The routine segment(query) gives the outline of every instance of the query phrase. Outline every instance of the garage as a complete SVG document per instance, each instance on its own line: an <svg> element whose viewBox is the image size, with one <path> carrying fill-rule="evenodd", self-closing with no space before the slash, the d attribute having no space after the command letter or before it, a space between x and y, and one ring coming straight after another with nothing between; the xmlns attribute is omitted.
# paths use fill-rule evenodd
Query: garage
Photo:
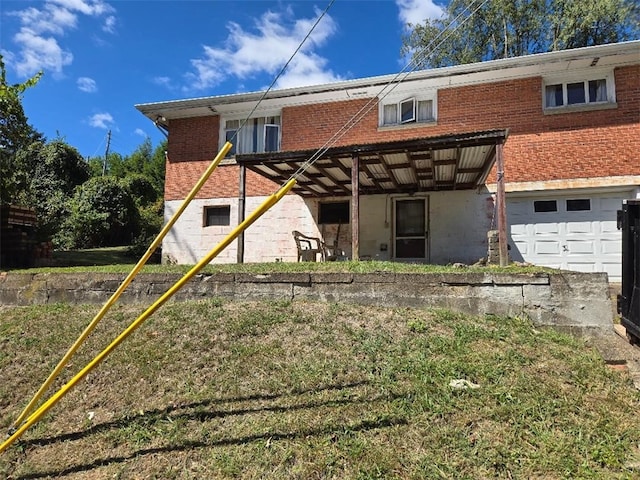
<svg viewBox="0 0 640 480"><path fill-rule="evenodd" d="M569 194L565 193L554 195L519 197L508 196L507 207L511 249L510 254L513 260L559 269L583 272L607 272L610 282L621 282L621 233L617 228L617 212L621 207L623 199L631 198L631 192L624 192L593 194L582 191Z"/></svg>

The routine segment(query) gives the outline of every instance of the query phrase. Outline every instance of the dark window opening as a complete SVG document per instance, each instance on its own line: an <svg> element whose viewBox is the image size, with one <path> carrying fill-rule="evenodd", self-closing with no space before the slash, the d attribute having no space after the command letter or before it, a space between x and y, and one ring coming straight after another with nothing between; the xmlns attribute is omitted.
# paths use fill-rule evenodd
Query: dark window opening
<svg viewBox="0 0 640 480"><path fill-rule="evenodd" d="M334 202L320 203L319 205L318 224L348 224L350 219L349 210L349 204L348 200L343 202Z"/></svg>
<svg viewBox="0 0 640 480"><path fill-rule="evenodd" d="M586 103L584 86L584 82L577 83L571 83L567 84L567 96L569 105L576 104L581 104Z"/></svg>
<svg viewBox="0 0 640 480"><path fill-rule="evenodd" d="M205 207L204 218L205 222L205 226L226 226L230 225L230 205L225 205L223 206L213 206Z"/></svg>
<svg viewBox="0 0 640 480"><path fill-rule="evenodd" d="M568 199L566 202L566 211L587 211L591 210L590 203L590 199Z"/></svg>
<svg viewBox="0 0 640 480"><path fill-rule="evenodd" d="M556 200L541 200L539 201L534 201L534 212L538 213L551 212L557 212L557 204Z"/></svg>

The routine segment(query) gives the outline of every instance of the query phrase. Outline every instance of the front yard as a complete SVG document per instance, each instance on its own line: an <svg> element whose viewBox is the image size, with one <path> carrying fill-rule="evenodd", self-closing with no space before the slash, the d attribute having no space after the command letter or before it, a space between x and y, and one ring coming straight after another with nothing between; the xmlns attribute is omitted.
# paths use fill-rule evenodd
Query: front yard
<svg viewBox="0 0 640 480"><path fill-rule="evenodd" d="M610 371L596 352L579 340L548 330L536 330L526 319L464 316L446 311L303 302L237 302L209 299L167 304L16 443L0 456L0 477L15 479L62 477L90 479L176 478L425 479L561 478L636 479L640 462L640 396L625 373ZM6 430L75 338L99 309L95 306L60 305L0 308L0 427ZM142 311L140 306L115 306L64 372L70 378Z"/></svg>

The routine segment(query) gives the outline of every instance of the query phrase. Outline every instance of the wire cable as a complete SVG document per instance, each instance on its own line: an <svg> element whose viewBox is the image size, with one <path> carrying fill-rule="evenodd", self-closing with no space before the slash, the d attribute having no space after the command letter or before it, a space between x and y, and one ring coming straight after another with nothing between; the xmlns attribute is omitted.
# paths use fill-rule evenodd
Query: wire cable
<svg viewBox="0 0 640 480"><path fill-rule="evenodd" d="M263 101L290 64L306 42L322 19L326 14L336 0L330 0L330 2L318 18L314 24L287 61L274 78L269 86L262 95L254 107L244 119L229 141L230 143L234 143L234 141L237 136L251 118L261 103Z"/></svg>
<svg viewBox="0 0 640 480"><path fill-rule="evenodd" d="M438 34L428 45L421 49L421 53L413 57L411 61L385 85L375 97L373 97L340 128L336 133L311 155L309 159L302 163L299 167L289 178L298 180L301 175L320 158L341 138L361 121L376 105L390 94L409 75L417 68L419 64L418 60L438 48L458 29L463 25L481 8L489 1L485 0L470 13L459 23L456 22L467 12L471 9L476 0L474 0L469 6L464 9L442 30ZM454 23L457 23L454 29L445 34ZM386 93L382 94L388 87L389 89ZM410 70L406 71L410 66ZM439 39L441 40L436 44Z"/></svg>
<svg viewBox="0 0 640 480"><path fill-rule="evenodd" d="M28 416L33 410L39 400L64 367L100 321L145 264L160 243L211 174L231 148L231 141L227 141L211 164L186 198L179 209L163 228L147 251L115 292L85 329L77 340L69 349L19 416L13 423L9 430L10 435L21 428L22 421L31 424L35 414ZM238 133L244 126L284 72L295 56L299 52L314 30L336 0L331 0L327 6L285 64L273 80L271 84L245 119L232 138L233 141ZM290 188L296 182L292 182Z"/></svg>

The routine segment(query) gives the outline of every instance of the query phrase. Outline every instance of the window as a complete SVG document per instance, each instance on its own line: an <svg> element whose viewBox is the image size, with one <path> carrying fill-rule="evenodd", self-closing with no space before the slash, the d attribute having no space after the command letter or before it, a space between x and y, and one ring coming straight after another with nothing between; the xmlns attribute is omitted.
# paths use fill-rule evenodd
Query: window
<svg viewBox="0 0 640 480"><path fill-rule="evenodd" d="M553 212L557 212L557 204L556 200L542 200L538 201L534 201L534 212L538 213Z"/></svg>
<svg viewBox="0 0 640 480"><path fill-rule="evenodd" d="M319 203L318 224L348 224L350 219L349 210L349 204L348 200L343 202L323 202Z"/></svg>
<svg viewBox="0 0 640 480"><path fill-rule="evenodd" d="M419 123L434 122L435 118L433 100L429 99L423 99L409 98L396 103L388 103L383 105L381 109L381 126L398 125L412 123Z"/></svg>
<svg viewBox="0 0 640 480"><path fill-rule="evenodd" d="M567 199L566 202L566 211L587 211L591 210L590 203L590 199Z"/></svg>
<svg viewBox="0 0 640 480"><path fill-rule="evenodd" d="M242 125L242 120L235 119L225 121L224 136L225 141L232 141L233 146L229 153L229 155L279 151L280 147L280 116L272 116L248 119L239 132L238 131Z"/></svg>
<svg viewBox="0 0 640 480"><path fill-rule="evenodd" d="M544 92L544 104L545 108L554 108L581 105L586 105L612 103L614 102L613 87L613 79L610 77L606 78L601 78L580 80L565 82L550 82L545 85Z"/></svg>
<svg viewBox="0 0 640 480"><path fill-rule="evenodd" d="M208 206L204 208L204 226L226 226L230 225L230 205L224 205L222 206Z"/></svg>

